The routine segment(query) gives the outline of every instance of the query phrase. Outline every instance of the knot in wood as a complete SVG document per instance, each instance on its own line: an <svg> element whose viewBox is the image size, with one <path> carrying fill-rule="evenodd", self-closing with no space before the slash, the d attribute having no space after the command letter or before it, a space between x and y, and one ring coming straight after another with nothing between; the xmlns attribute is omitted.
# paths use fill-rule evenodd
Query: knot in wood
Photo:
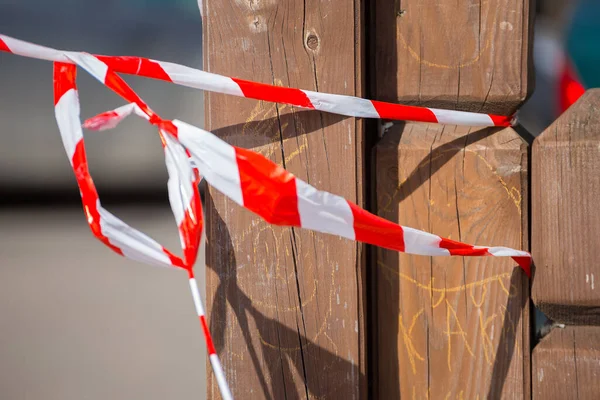
<svg viewBox="0 0 600 400"><path fill-rule="evenodd" d="M306 42L308 48L312 50L316 50L318 48L319 44L319 40L317 36L313 33L312 33L308 35Z"/></svg>

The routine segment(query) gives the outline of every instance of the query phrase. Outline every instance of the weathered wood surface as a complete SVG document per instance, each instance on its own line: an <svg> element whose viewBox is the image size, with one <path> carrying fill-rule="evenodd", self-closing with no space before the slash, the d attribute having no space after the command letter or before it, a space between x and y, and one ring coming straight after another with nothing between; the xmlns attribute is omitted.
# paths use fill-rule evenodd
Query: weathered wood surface
<svg viewBox="0 0 600 400"><path fill-rule="evenodd" d="M373 43L375 47L374 72L377 76L375 96L380 100L397 101L434 107L507 114L514 112L533 89L531 55L533 27L532 20L534 14L530 0L375 0Z"/></svg>
<svg viewBox="0 0 600 400"><path fill-rule="evenodd" d="M529 398L529 335L528 279L510 258L479 257L475 258L415 256L377 249L378 354L378 398L383 399L489 399L503 398L520 399ZM377 207L379 215L387 219L453 239L481 245L499 245L527 249L527 146L512 129L482 129L410 123L390 128L376 148Z"/></svg>
<svg viewBox="0 0 600 400"><path fill-rule="evenodd" d="M532 399L537 400L564 400L568 399L589 400L596 400L600 398L600 327L569 326L563 329L556 328L534 348L532 356Z"/></svg>
<svg viewBox="0 0 600 400"><path fill-rule="evenodd" d="M535 277L533 281L532 296L535 303L546 315L558 322L588 325L600 325L600 254L598 250L600 243L600 215L598 211L600 195L600 90L590 90L534 141L532 159L532 248L535 265Z"/></svg>
<svg viewBox="0 0 600 400"><path fill-rule="evenodd" d="M512 398L530 397L528 280L511 260L487 258L432 258L403 255L378 249L376 274L377 300L377 378L378 398ZM531 2L526 0L454 1L446 0L376 0L371 24L374 49L372 92L377 99L444 108L505 114L513 113L532 91L531 40L533 32ZM501 245L527 249L527 148L513 129L499 131L414 124L393 126L376 148L376 174L378 215L404 224L470 243Z"/></svg>
<svg viewBox="0 0 600 400"><path fill-rule="evenodd" d="M362 247L351 241L302 230L270 226L211 189L207 202L207 299L210 323L227 377L231 383L234 396L244 399L366 398L366 378ZM361 60L360 11L358 2L289 0L283 1L222 1L204 0L204 58L207 71L261 82L327 92L361 96ZM362 121L279 105L212 93L206 95L206 127L234 145L255 150L284 166L300 178L319 188L344 196L358 204L362 204ZM219 398L214 377L209 375L209 398Z"/></svg>

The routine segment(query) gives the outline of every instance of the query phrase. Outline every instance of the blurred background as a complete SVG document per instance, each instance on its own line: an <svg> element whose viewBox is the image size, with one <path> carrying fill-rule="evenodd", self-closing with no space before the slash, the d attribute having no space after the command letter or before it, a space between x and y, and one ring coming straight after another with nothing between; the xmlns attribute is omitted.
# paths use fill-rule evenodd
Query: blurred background
<svg viewBox="0 0 600 400"><path fill-rule="evenodd" d="M206 353L185 272L144 266L117 256L92 237L82 212L79 193L55 123L53 108L52 64L0 53L0 219L0 400L118 399L205 399ZM56 48L115 55L138 55L202 68L202 26L196 0L0 0L0 33ZM90 167L105 208L180 255L176 225L169 208L166 187L167 177L163 152L156 131L135 116L123 122L119 129L99 133L85 132ZM202 127L204 120L203 92L147 79L126 79L164 118L177 118ZM82 71L78 77L83 119L120 106L125 102ZM195 270L203 273L203 251Z"/></svg>
<svg viewBox="0 0 600 400"><path fill-rule="evenodd" d="M536 87L533 95L520 111L519 115L522 124L536 136L540 133L581 96L586 89L600 87L600 75L598 71L600 60L600 26L598 22L600 15L600 0L536 0L537 12L534 47L534 60L536 71Z"/></svg>
<svg viewBox="0 0 600 400"><path fill-rule="evenodd" d="M93 239L82 215L78 191L58 133L52 107L52 67L49 63L0 53L0 120L1 126L0 171L0 399L151 399L205 397L205 351L184 272L147 267L121 258ZM202 68L201 23L196 0L0 0L0 33L57 48L115 55L138 55ZM535 36L536 91L520 113L521 123L536 136L581 95L584 89L599 86L597 67L600 61L600 0L565 1L537 0L537 20ZM179 248L175 224L169 209L166 191L167 176L158 135L143 122L133 117L125 121L118 130L85 134L90 167L105 207L175 251ZM165 118L177 118L202 127L204 120L203 93L157 81L127 77L127 81ZM83 72L78 76L83 119L116 107L124 102ZM202 253L197 269L204 265Z"/></svg>

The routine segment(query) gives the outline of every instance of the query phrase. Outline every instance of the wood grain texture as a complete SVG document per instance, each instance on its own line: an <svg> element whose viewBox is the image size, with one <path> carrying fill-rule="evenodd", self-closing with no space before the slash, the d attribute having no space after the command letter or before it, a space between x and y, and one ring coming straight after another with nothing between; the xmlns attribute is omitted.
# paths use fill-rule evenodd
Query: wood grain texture
<svg viewBox="0 0 600 400"><path fill-rule="evenodd" d="M531 47L533 30L532 19L534 15L530 0L376 0L374 16L374 45L376 49L374 61L375 85L375 94L376 99L434 107L503 114L507 115L515 111L533 90Z"/></svg>
<svg viewBox="0 0 600 400"><path fill-rule="evenodd" d="M532 296L535 303L546 315L558 322L587 325L600 323L600 255L598 248L600 241L600 215L598 208L600 193L600 90L590 90L534 141L532 165L532 248L535 266L535 277L533 281Z"/></svg>
<svg viewBox="0 0 600 400"><path fill-rule="evenodd" d="M336 237L302 230L270 226L211 189L207 202L207 292L210 326L216 338L216 346L235 397L245 399L366 398L366 378L362 247L356 243ZM238 0L225 2L204 0L204 46L206 71L272 84L343 94L361 96L361 37L359 31L361 13L357 2L307 0L266 1ZM259 152L314 186L362 204L362 121L263 102L211 93L206 95L206 127L230 143ZM219 397L216 383L211 374L208 384L209 399Z"/></svg>
<svg viewBox="0 0 600 400"><path fill-rule="evenodd" d="M523 399L529 397L529 330L528 279L510 258L481 257L475 258L413 256L379 249L377 253L378 371L378 399L437 399ZM376 148L377 208L381 217L456 240L482 245L501 245L516 248L527 248L527 146L512 129L472 129L461 127L409 123L391 128Z"/></svg>
<svg viewBox="0 0 600 400"><path fill-rule="evenodd" d="M532 399L537 400L563 400L567 399L590 400L600 399L600 327L592 327L574 326L562 329L556 328L535 347L532 354Z"/></svg>

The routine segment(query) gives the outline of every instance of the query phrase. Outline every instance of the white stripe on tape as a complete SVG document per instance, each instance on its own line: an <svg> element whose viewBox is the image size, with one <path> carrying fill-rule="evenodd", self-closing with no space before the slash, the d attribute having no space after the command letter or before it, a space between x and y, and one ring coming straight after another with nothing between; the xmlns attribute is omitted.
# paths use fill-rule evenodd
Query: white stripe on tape
<svg viewBox="0 0 600 400"><path fill-rule="evenodd" d="M0 39L4 42L11 52L18 55L51 61L69 62L69 58L65 56L63 51L57 50L27 42L0 34Z"/></svg>
<svg viewBox="0 0 600 400"><path fill-rule="evenodd" d="M210 354L209 357L213 370L223 398L223 400L232 400L233 398L227 385L226 379L223 372L219 358L216 354Z"/></svg>
<svg viewBox="0 0 600 400"><path fill-rule="evenodd" d="M345 199L339 196L324 191L320 191L299 179L296 178L296 187L298 199L298 209L302 227L311 230L338 235L353 240L355 239L355 233L353 225L354 221L353 215L349 205Z"/></svg>
<svg viewBox="0 0 600 400"><path fill-rule="evenodd" d="M153 265L167 267L172 267L169 257L165 254L161 245L148 236L124 223L102 207L98 199L97 204L98 211L100 215L100 224L102 233L108 238L111 244L121 249L125 257L141 262Z"/></svg>
<svg viewBox="0 0 600 400"><path fill-rule="evenodd" d="M93 76L102 83L105 84L105 81L108 70L108 66L104 63L95 57L91 55L83 53L71 52L64 52L64 54L79 66L85 70Z"/></svg>
<svg viewBox="0 0 600 400"><path fill-rule="evenodd" d="M488 253L492 254L494 256L504 257L505 256L526 257L530 257L531 255L529 253L505 247L488 247ZM478 246L474 246L475 248L479 248Z"/></svg>
<svg viewBox="0 0 600 400"><path fill-rule="evenodd" d="M438 236L433 234L408 227L403 226L405 247L405 252L419 255L434 256L449 256L450 252L446 249L439 248L439 244L442 239Z"/></svg>
<svg viewBox="0 0 600 400"><path fill-rule="evenodd" d="M167 185L168 185L169 200L178 226L181 224L185 216L185 210L190 208L190 204L193 198L194 194L193 188L194 174L188 157L183 146L167 133L165 132L163 136L165 144L165 161L167 168L169 177Z"/></svg>
<svg viewBox="0 0 600 400"><path fill-rule="evenodd" d="M205 315L204 311L200 297L199 290L196 279L194 278L189 278L189 283L192 294L193 299L198 316L203 316Z"/></svg>
<svg viewBox="0 0 600 400"><path fill-rule="evenodd" d="M243 197L239 171L236 158L235 149L230 145L208 132L178 120L173 120L173 124L178 128L178 137L180 141L188 150L192 154L195 163L208 183L243 207Z"/></svg>
<svg viewBox="0 0 600 400"><path fill-rule="evenodd" d="M83 139L83 135L80 122L80 106L78 96L78 91L71 89L64 93L55 106L55 115L65 150L69 159L69 161L73 166L73 158L77 144Z"/></svg>
<svg viewBox="0 0 600 400"><path fill-rule="evenodd" d="M463 112L451 110L446 110L430 108L430 109L434 114L440 124L457 125L484 126L492 126L495 124L488 114L480 114L467 112Z"/></svg>
<svg viewBox="0 0 600 400"><path fill-rule="evenodd" d="M322 111L338 114L349 114L348 110L352 110L351 114L356 117L369 118L380 118L375 108L370 100L348 96L308 91L303 90L314 107Z"/></svg>
<svg viewBox="0 0 600 400"><path fill-rule="evenodd" d="M237 96L244 97L243 93L238 84L234 82L231 78L203 71L172 63L159 61L154 61L159 64L171 79L175 83L194 88Z"/></svg>

